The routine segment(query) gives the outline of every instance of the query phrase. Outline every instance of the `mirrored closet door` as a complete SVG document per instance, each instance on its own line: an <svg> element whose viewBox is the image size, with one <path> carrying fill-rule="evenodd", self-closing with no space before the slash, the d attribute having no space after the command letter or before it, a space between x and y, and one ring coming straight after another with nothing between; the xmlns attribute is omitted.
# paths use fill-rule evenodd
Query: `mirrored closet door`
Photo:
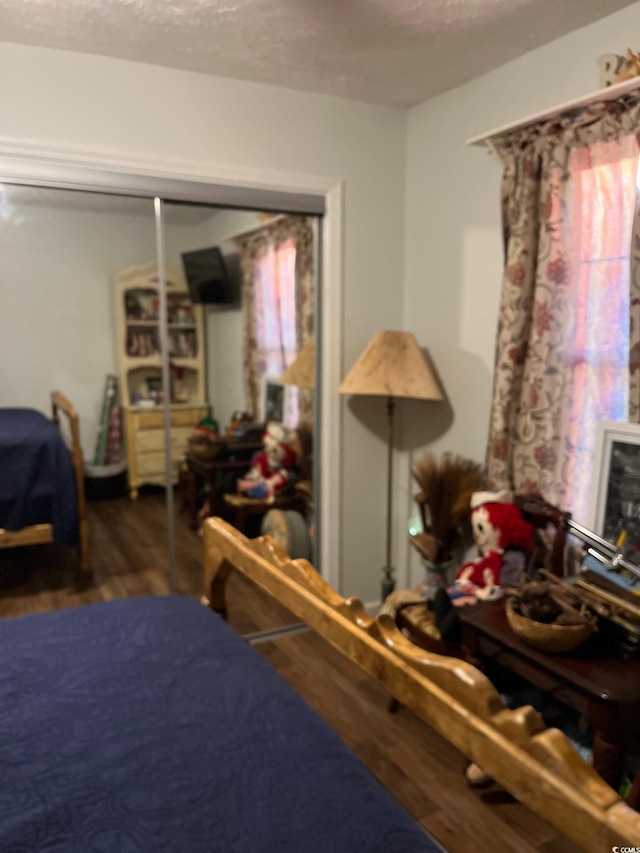
<svg viewBox="0 0 640 853"><path fill-rule="evenodd" d="M0 190L0 289L2 309L0 320L0 351L4 365L0 375L0 404L3 414L3 467L13 475L3 477L0 524L10 535L0 542L0 609L48 609L62 590L67 592L67 604L75 603L78 554L74 543L79 537L85 569L83 595L89 600L160 591L166 586L167 552L164 530L165 492L160 488L152 498L152 507L134 505L127 497L125 439L118 409L118 341L115 319L118 313L116 284L120 271L156 257L156 236L153 200L49 188L3 184ZM85 458L80 477L87 502L79 506L80 526L75 530L64 462L48 437L31 436L30 429L38 432L38 423L27 410L48 418L52 415L51 393L60 391L77 415L77 435ZM69 445L74 427L65 413L59 410L63 438ZM53 543L42 542L35 528L44 523L51 524ZM27 534L23 545L17 531Z"/></svg>
<svg viewBox="0 0 640 853"><path fill-rule="evenodd" d="M176 546L176 590L189 594L187 564L180 554L185 511L193 529L205 515L221 515L249 536L270 532L293 556L315 560L317 519L315 514L317 483L314 473L314 437L316 430L315 381L315 331L317 312L317 248L318 220L310 216L163 202L163 238L169 298L168 340L172 417L205 405L208 411L182 457L175 512ZM171 309L171 291L174 280L180 293L189 293L193 328L184 327ZM273 450L265 477L258 477L255 459L263 453L265 434ZM175 447L182 445L178 425L173 423L171 443ZM264 489L270 501L259 501Z"/></svg>
<svg viewBox="0 0 640 853"><path fill-rule="evenodd" d="M318 218L108 194L9 184L0 185L0 346L4 367L0 373L0 412L34 412L51 419L51 392L61 391L77 418L74 423L62 412L60 426L67 446L79 441L85 459L72 472L84 493L77 529L69 519L48 519L52 542L40 531L43 505L16 513L25 497L19 474L46 468L38 454L55 452L22 447L11 463L15 483L4 477L0 500L0 606L0 617L112 598L173 592L199 597L201 590L202 542L196 531L202 518L212 511L244 525L250 534L267 529L298 555L315 559L317 459L313 452L317 418L314 369ZM268 511L247 515L231 499L261 446L265 425L271 420L283 427L277 438L294 449L295 471L287 488ZM45 479L35 485L51 503L56 487ZM25 431L19 417L5 429Z"/></svg>

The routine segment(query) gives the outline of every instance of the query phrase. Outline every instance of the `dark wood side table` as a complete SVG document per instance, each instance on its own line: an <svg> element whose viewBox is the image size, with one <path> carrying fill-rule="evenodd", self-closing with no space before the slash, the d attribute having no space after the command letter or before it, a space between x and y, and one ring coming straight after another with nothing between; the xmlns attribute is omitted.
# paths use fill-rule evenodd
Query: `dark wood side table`
<svg viewBox="0 0 640 853"><path fill-rule="evenodd" d="M625 751L640 756L640 660L615 657L603 645L598 634L594 634L584 645L569 655L557 655L537 651L518 638L511 629L506 619L504 600L460 607L464 656L482 668L494 664L515 674L557 700L583 714L594 730L593 767L615 791L619 788ZM640 809L640 771L636 777L628 802L633 808Z"/></svg>

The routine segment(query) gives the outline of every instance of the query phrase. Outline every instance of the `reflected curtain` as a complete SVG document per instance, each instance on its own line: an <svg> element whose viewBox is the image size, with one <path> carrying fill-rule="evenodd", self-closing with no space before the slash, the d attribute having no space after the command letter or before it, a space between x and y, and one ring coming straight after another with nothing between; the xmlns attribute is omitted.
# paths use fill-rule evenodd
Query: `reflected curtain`
<svg viewBox="0 0 640 853"><path fill-rule="evenodd" d="M243 333L243 356L245 396L249 413L256 419L261 411L261 397L264 377L271 374L275 379L288 367L309 337L314 333L315 311L314 232L310 218L290 215L277 218L255 232L235 239L239 249L242 274ZM265 329L264 312L258 293L278 299L281 289L278 284L290 273L294 276L293 297L295 304L295 317L294 328L279 328L275 334L280 340L281 359L273 355L274 347L264 343L270 339L270 330ZM301 417L310 412L312 403L310 392L298 389L298 410ZM293 257L293 271L287 268ZM286 250L293 246L293 254ZM270 348L272 357L266 354Z"/></svg>
<svg viewBox="0 0 640 853"><path fill-rule="evenodd" d="M598 420L640 420L640 223L636 187L640 106L637 96L593 106L576 119L568 118L527 129L495 142L504 166L501 191L505 258L496 347L487 467L492 486L539 493L586 523L593 453Z"/></svg>

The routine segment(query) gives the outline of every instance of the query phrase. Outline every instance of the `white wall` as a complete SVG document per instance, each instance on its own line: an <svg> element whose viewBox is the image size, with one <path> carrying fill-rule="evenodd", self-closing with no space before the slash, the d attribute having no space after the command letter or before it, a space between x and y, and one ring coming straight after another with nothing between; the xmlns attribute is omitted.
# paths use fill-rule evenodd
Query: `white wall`
<svg viewBox="0 0 640 853"><path fill-rule="evenodd" d="M406 193L406 266L404 322L429 349L440 373L451 406L436 413L436 403L429 410L435 421L430 438L435 451L451 450L480 461L484 460L488 428L496 325L501 283L502 244L499 215L500 165L483 149L466 147L466 139L594 91L599 87L597 57L606 53L625 53L630 34L640 30L640 2L624 10L566 36L464 86L409 111L408 121ZM411 506L410 488L406 489L403 504ZM416 559L411 556L412 574L416 579ZM406 461L402 469L405 484L408 480Z"/></svg>
<svg viewBox="0 0 640 853"><path fill-rule="evenodd" d="M243 328L241 307L230 308L213 306L204 306L206 322L206 334L208 350L207 362L210 399L214 414L222 429L228 424L234 411L246 411L247 405L244 388L243 367ZM225 210L208 220L208 245L218 245L225 256L232 255L238 251L231 238L260 224L256 212Z"/></svg>
<svg viewBox="0 0 640 853"><path fill-rule="evenodd" d="M207 401L212 408L212 413L220 422L222 428L225 420L221 416L221 396L225 395L227 387L226 379L231 384L239 374L239 389L242 394L242 343L241 330L227 339L227 349L223 351L219 345L221 335L225 334L226 329L217 330L214 322L212 329L211 307L203 304L200 309L203 313L205 337L206 391ZM205 248L218 244L214 235L216 219L226 220L227 216L235 217L236 211L211 211L209 216L199 223L179 223L165 222L165 241L168 263L182 270L181 253ZM165 211L170 217L171 205L165 205ZM231 322L231 327L235 329L239 324Z"/></svg>
<svg viewBox="0 0 640 853"><path fill-rule="evenodd" d="M0 221L0 406L29 407L48 413L50 392L59 389L71 398L79 412L82 442L87 462L92 460L100 417L106 374L117 372L114 326L114 278L119 269L147 261L155 256L155 240L153 206L149 200L147 216L107 212L72 210L41 205L11 203L4 200Z"/></svg>
<svg viewBox="0 0 640 853"><path fill-rule="evenodd" d="M3 200L0 221L0 361L5 367L0 373L0 405L32 407L48 413L50 391L56 388L69 395L78 410L85 458L90 462L94 452L107 373L118 373L115 339L114 280L118 270L155 259L156 251L154 210L151 200L140 200L120 206L109 197L66 192L43 190L37 203L17 201L10 194ZM213 223L220 229L228 214L235 223L237 211L222 211L196 223L176 222L168 205L165 231L168 266L181 271L181 252L212 244ZM211 371L220 376L220 393L234 397L242 393L242 339L239 331L232 337L225 329L227 347L219 347L225 364L214 363ZM255 225L255 213L244 215ZM236 380L236 392L228 386ZM138 213L128 212L134 206Z"/></svg>
<svg viewBox="0 0 640 853"><path fill-rule="evenodd" d="M338 345L343 363L350 367L377 328L399 328L402 320L402 283L404 276L404 240L405 112L396 110L134 63L4 43L0 47L0 77L12 83L0 89L0 150L28 151L39 147L61 155L92 159L101 154L104 158L187 175L233 175L242 180L286 179L291 185L299 175L305 185L344 181L344 257L339 259L345 283L342 300L343 338ZM385 440L371 429L384 415L375 408L356 414L340 400L336 390L333 400L336 413L345 409L341 435L342 479L341 503L330 520L333 539L340 539L344 592L372 599L378 594L380 569L384 556L385 495Z"/></svg>

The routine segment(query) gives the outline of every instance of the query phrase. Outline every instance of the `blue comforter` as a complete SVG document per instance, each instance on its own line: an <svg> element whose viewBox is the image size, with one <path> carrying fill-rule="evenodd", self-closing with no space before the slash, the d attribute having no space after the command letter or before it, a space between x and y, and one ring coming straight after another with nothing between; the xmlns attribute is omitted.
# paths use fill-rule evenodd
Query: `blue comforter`
<svg viewBox="0 0 640 853"><path fill-rule="evenodd" d="M216 615L192 600L175 597L122 600L0 622L0 850L88 853L353 853L418 853L440 849L323 722L258 654Z"/></svg>
<svg viewBox="0 0 640 853"><path fill-rule="evenodd" d="M32 525L47 523L52 524L54 538L61 543L73 545L78 543L78 512L75 476L70 454L55 424L36 410L17 408L0 409L0 528L13 531Z"/></svg>

